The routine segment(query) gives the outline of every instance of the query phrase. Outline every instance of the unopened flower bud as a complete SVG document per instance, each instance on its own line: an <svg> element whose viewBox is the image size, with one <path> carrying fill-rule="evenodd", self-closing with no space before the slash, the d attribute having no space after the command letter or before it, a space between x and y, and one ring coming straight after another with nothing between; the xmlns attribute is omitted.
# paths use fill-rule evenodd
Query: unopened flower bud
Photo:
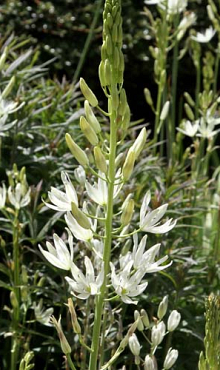
<svg viewBox="0 0 220 370"><path fill-rule="evenodd" d="M144 370L156 370L153 359L152 358L150 355L148 355L145 357L144 366Z"/></svg>
<svg viewBox="0 0 220 370"><path fill-rule="evenodd" d="M174 310L170 313L167 323L167 330L170 332L174 331L176 329L180 322L181 317L180 313L176 310Z"/></svg>
<svg viewBox="0 0 220 370"><path fill-rule="evenodd" d="M215 16L211 6L209 5L207 5L207 12L209 17L211 21L214 21L215 20Z"/></svg>
<svg viewBox="0 0 220 370"><path fill-rule="evenodd" d="M38 287L43 287L46 280L45 276L44 276L40 278L37 284Z"/></svg>
<svg viewBox="0 0 220 370"><path fill-rule="evenodd" d="M116 46L115 45L113 52L113 65L116 70L119 68L120 56L119 52L119 48Z"/></svg>
<svg viewBox="0 0 220 370"><path fill-rule="evenodd" d="M98 101L95 95L92 91L88 86L83 78L80 78L80 88L83 95L84 95L85 99L87 99L91 106L96 107L98 105Z"/></svg>
<svg viewBox="0 0 220 370"><path fill-rule="evenodd" d="M124 116L122 118L121 124L123 129L125 130L123 131L126 131L130 122L130 109L128 104L126 104L126 110Z"/></svg>
<svg viewBox="0 0 220 370"><path fill-rule="evenodd" d="M84 168L82 166L78 166L74 171L74 174L76 179L79 184L84 185L86 180L86 176Z"/></svg>
<svg viewBox="0 0 220 370"><path fill-rule="evenodd" d="M92 127L87 121L85 118L86 117L81 116L80 119L80 127L82 131L88 140L92 145L97 145L99 141L99 140L95 132Z"/></svg>
<svg viewBox="0 0 220 370"><path fill-rule="evenodd" d="M163 321L158 324L159 325L154 325L152 329L151 336L151 340L154 347L158 346L162 341L164 337L166 328L164 323Z"/></svg>
<svg viewBox="0 0 220 370"><path fill-rule="evenodd" d="M87 156L83 150L74 142L70 135L71 134L66 133L65 137L66 141L67 144L71 152L78 162L80 164L84 167L89 165L89 161Z"/></svg>
<svg viewBox="0 0 220 370"><path fill-rule="evenodd" d="M123 175L124 181L127 181L130 177L133 171L135 160L135 151L131 150L132 151L129 151L126 158L122 169L122 173Z"/></svg>
<svg viewBox="0 0 220 370"><path fill-rule="evenodd" d="M111 91L111 97L112 109L116 111L119 105L119 96L118 91L116 86L112 86Z"/></svg>
<svg viewBox="0 0 220 370"><path fill-rule="evenodd" d="M90 106L89 102L86 100L85 99L84 106L86 118L88 122L92 127L95 132L95 133L99 133L101 130L101 128L98 120L94 114L92 108Z"/></svg>
<svg viewBox="0 0 220 370"><path fill-rule="evenodd" d="M112 40L113 42L117 42L118 38L118 27L116 23L113 24L112 33Z"/></svg>
<svg viewBox="0 0 220 370"><path fill-rule="evenodd" d="M139 356L141 347L137 337L135 333L134 333L130 336L129 341L129 347L131 351L135 356Z"/></svg>
<svg viewBox="0 0 220 370"><path fill-rule="evenodd" d="M149 89L147 88L145 88L144 91L145 98L147 103L148 103L148 105L152 107L153 106L154 106L151 94Z"/></svg>
<svg viewBox="0 0 220 370"><path fill-rule="evenodd" d="M160 120L163 121L167 118L169 112L170 102L171 101L166 101L166 102L163 107L160 115Z"/></svg>
<svg viewBox="0 0 220 370"><path fill-rule="evenodd" d="M54 316L51 316L51 323L53 323L56 329L60 340L61 348L64 354L70 354L71 352L71 348L63 332L61 325L61 315L60 317L58 321L58 323Z"/></svg>
<svg viewBox="0 0 220 370"><path fill-rule="evenodd" d="M191 96L188 92L184 92L184 96L188 104L192 107L196 106L195 105L195 103Z"/></svg>
<svg viewBox="0 0 220 370"><path fill-rule="evenodd" d="M99 65L99 70L98 70L100 82L101 86L103 87L107 85L105 77L104 65L104 61L102 60Z"/></svg>
<svg viewBox="0 0 220 370"><path fill-rule="evenodd" d="M106 37L106 43L107 53L109 57L111 57L113 48L112 45L112 40L110 35L108 34Z"/></svg>
<svg viewBox="0 0 220 370"><path fill-rule="evenodd" d="M113 21L112 17L110 13L107 13L107 24L110 29L111 29L113 25Z"/></svg>
<svg viewBox="0 0 220 370"><path fill-rule="evenodd" d="M167 311L168 305L168 296L166 295L160 303L158 308L157 315L160 320L164 317Z"/></svg>
<svg viewBox="0 0 220 370"><path fill-rule="evenodd" d="M144 127L139 134L131 148L135 153L135 159L137 159L143 149L146 142L147 134L146 128Z"/></svg>
<svg viewBox="0 0 220 370"><path fill-rule="evenodd" d="M13 308L18 308L19 305L18 300L15 293L13 292L15 291L11 291L10 294L10 301Z"/></svg>
<svg viewBox="0 0 220 370"><path fill-rule="evenodd" d="M75 203L71 202L71 210L74 217L80 226L85 229L90 229L91 227L89 220L85 214L77 207Z"/></svg>
<svg viewBox="0 0 220 370"><path fill-rule="evenodd" d="M111 67L110 63L108 59L105 60L104 69L104 78L107 86L108 84L110 87L111 83L111 80L112 76L111 71Z"/></svg>
<svg viewBox="0 0 220 370"><path fill-rule="evenodd" d="M132 199L128 199L125 203L124 207L123 205L122 207L121 224L124 226L128 225L131 220L133 214L134 208L134 200Z"/></svg>
<svg viewBox="0 0 220 370"><path fill-rule="evenodd" d="M7 97L10 93L11 92L13 87L15 83L15 76L13 76L10 80L9 82L3 91L1 95L1 96L3 99L7 98Z"/></svg>
<svg viewBox="0 0 220 370"><path fill-rule="evenodd" d="M94 146L94 152L95 162L97 167L101 172L106 174L107 172L107 164L104 156L101 150L97 145L95 148Z"/></svg>
<svg viewBox="0 0 220 370"><path fill-rule="evenodd" d="M170 369L174 364L176 361L178 357L178 350L177 350L170 348L169 349L167 353L166 357L164 361L163 368L166 370Z"/></svg>
<svg viewBox="0 0 220 370"><path fill-rule="evenodd" d="M75 333L77 334L81 334L81 328L78 321L76 313L74 307L73 302L71 298L68 299L68 303L67 305L69 309L71 317L72 326Z"/></svg>
<svg viewBox="0 0 220 370"><path fill-rule="evenodd" d="M193 112L189 105L186 103L184 105L185 111L187 115L188 118L192 121L194 121L195 117Z"/></svg>
<svg viewBox="0 0 220 370"><path fill-rule="evenodd" d="M124 116L125 112L126 112L127 100L125 89L121 89L120 95L120 99L118 113L122 116Z"/></svg>
<svg viewBox="0 0 220 370"><path fill-rule="evenodd" d="M139 331L143 331L144 330L144 326L140 316L140 314L138 310L135 310L134 313L134 318L136 322L137 320L137 328Z"/></svg>
<svg viewBox="0 0 220 370"><path fill-rule="evenodd" d="M150 327L150 323L149 318L147 312L143 309L142 308L140 312L142 320L142 321L145 327L148 328Z"/></svg>
<svg viewBox="0 0 220 370"><path fill-rule="evenodd" d="M4 67L7 56L8 52L8 47L5 47L3 52L0 58L0 72Z"/></svg>

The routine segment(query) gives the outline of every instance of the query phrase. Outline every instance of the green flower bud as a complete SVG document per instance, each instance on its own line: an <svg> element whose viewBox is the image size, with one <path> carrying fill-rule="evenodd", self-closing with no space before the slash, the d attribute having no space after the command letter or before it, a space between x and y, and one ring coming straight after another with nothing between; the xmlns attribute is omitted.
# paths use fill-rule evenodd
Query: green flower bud
<svg viewBox="0 0 220 370"><path fill-rule="evenodd" d="M114 86L116 85L112 86L111 91L111 100L112 108L113 110L117 110L117 109L119 105L119 96L118 91L116 86Z"/></svg>
<svg viewBox="0 0 220 370"><path fill-rule="evenodd" d="M167 101L164 105L161 112L160 116L160 120L163 121L167 118L169 112L170 102L171 101Z"/></svg>
<svg viewBox="0 0 220 370"><path fill-rule="evenodd" d="M99 72L98 70L99 75L100 83L102 87L106 86L107 84L105 78L105 72L104 65L105 65L103 61L101 61L99 65Z"/></svg>
<svg viewBox="0 0 220 370"><path fill-rule="evenodd" d="M138 158L145 145L147 136L147 132L145 127L144 127L139 134L135 141L130 149L134 151L135 153L135 161Z"/></svg>
<svg viewBox="0 0 220 370"><path fill-rule="evenodd" d="M28 290L27 286L22 286L21 289L21 294L22 302L27 302L28 298Z"/></svg>
<svg viewBox="0 0 220 370"><path fill-rule="evenodd" d="M103 62L106 60L107 56L106 42L104 40L101 48L101 58Z"/></svg>
<svg viewBox="0 0 220 370"><path fill-rule="evenodd" d="M81 116L80 119L80 127L82 131L88 140L92 145L97 145L99 141L99 140L94 130L93 129L90 125L85 118L86 117Z"/></svg>
<svg viewBox="0 0 220 370"><path fill-rule="evenodd" d="M129 195L126 199L122 206L121 224L124 226L128 225L131 220L133 214L134 208L134 200L129 198L129 199L127 198L131 196Z"/></svg>
<svg viewBox="0 0 220 370"><path fill-rule="evenodd" d="M128 103L126 106L126 110L125 114L122 118L121 124L124 130L125 131L126 131L130 122L130 109Z"/></svg>
<svg viewBox="0 0 220 370"><path fill-rule="evenodd" d="M144 91L144 93L146 101L147 102L149 106L153 107L154 105L151 95L150 90L147 88L145 88Z"/></svg>
<svg viewBox="0 0 220 370"><path fill-rule="evenodd" d="M15 83L15 76L13 76L10 80L9 82L3 91L1 95L1 96L3 99L7 98L7 97L10 93L11 92L13 87Z"/></svg>
<svg viewBox="0 0 220 370"><path fill-rule="evenodd" d="M119 69L120 71L124 71L124 56L121 50L120 49L119 56Z"/></svg>
<svg viewBox="0 0 220 370"><path fill-rule="evenodd" d="M122 116L124 116L126 111L127 105L127 99L125 89L121 89L120 95L120 99L118 113Z"/></svg>
<svg viewBox="0 0 220 370"><path fill-rule="evenodd" d="M113 50L113 65L115 69L118 69L119 67L119 61L120 63L119 54L119 50L117 46L115 46Z"/></svg>
<svg viewBox="0 0 220 370"><path fill-rule="evenodd" d="M38 287L43 287L46 280L47 279L43 276L44 277L41 277L37 284Z"/></svg>
<svg viewBox="0 0 220 370"><path fill-rule="evenodd" d="M195 117L193 112L189 105L186 103L184 105L185 111L187 115L188 118L192 121L194 121Z"/></svg>
<svg viewBox="0 0 220 370"><path fill-rule="evenodd" d="M78 208L74 202L71 202L71 210L74 217L80 226L85 229L90 229L91 227L89 220L85 214Z"/></svg>
<svg viewBox="0 0 220 370"><path fill-rule="evenodd" d="M144 330L144 326L140 316L140 314L138 310L135 310L134 313L134 318L137 323L137 328L139 331L143 331Z"/></svg>
<svg viewBox="0 0 220 370"><path fill-rule="evenodd" d="M142 308L140 312L142 319L142 321L145 327L148 328L150 327L150 323L149 318L147 312L143 309Z"/></svg>
<svg viewBox="0 0 220 370"><path fill-rule="evenodd" d="M14 291L11 291L10 294L10 301L13 308L18 308L19 306L19 305L16 294L15 295Z"/></svg>
<svg viewBox="0 0 220 370"><path fill-rule="evenodd" d="M117 10L118 12L118 7L117 6L113 6L112 11L112 17L115 18L116 16ZM116 19L115 20L116 22Z"/></svg>
<svg viewBox="0 0 220 370"><path fill-rule="evenodd" d="M111 29L113 25L113 21L112 17L110 13L108 13L107 16L107 23L109 28Z"/></svg>
<svg viewBox="0 0 220 370"><path fill-rule="evenodd" d="M112 49L113 51L111 36L109 35L107 35L106 40L106 44L107 52L108 56L111 56L112 54Z"/></svg>
<svg viewBox="0 0 220 370"><path fill-rule="evenodd" d="M188 92L184 92L184 96L188 104L192 107L196 106L195 105L195 102L194 101Z"/></svg>
<svg viewBox="0 0 220 370"><path fill-rule="evenodd" d="M71 298L69 298L68 301L67 307L68 306L71 317L72 326L75 333L77 334L81 334L81 328L79 323L77 317L74 307L73 302Z"/></svg>
<svg viewBox="0 0 220 370"><path fill-rule="evenodd" d="M85 99L87 99L92 106L95 107L98 105L98 101L95 95L92 91L88 86L83 78L80 78L80 88L83 95L84 95Z"/></svg>
<svg viewBox="0 0 220 370"><path fill-rule="evenodd" d="M95 132L96 133L97 133L101 132L101 128L98 120L94 114L92 108L90 106L88 101L86 100L85 99L84 106L86 118L88 122L92 127Z"/></svg>
<svg viewBox="0 0 220 370"><path fill-rule="evenodd" d="M97 168L102 172L106 174L107 172L107 166L105 158L101 150L97 145L94 149L94 155Z"/></svg>
<svg viewBox="0 0 220 370"><path fill-rule="evenodd" d="M65 137L67 145L69 148L73 156L75 157L79 164L80 164L84 167L89 165L89 161L87 156L83 150L74 142L70 135L71 134L66 133Z"/></svg>
<svg viewBox="0 0 220 370"><path fill-rule="evenodd" d="M5 47L3 52L0 58L0 72L4 67L7 56L8 52L8 47Z"/></svg>
<svg viewBox="0 0 220 370"><path fill-rule="evenodd" d="M113 26L111 34L112 36L112 40L115 44L117 42L118 38L118 25L117 27L116 23L114 23Z"/></svg>
<svg viewBox="0 0 220 370"><path fill-rule="evenodd" d="M127 181L130 177L133 171L135 160L135 152L133 151L129 151L126 158L125 162L122 169L122 173L123 175L124 181Z"/></svg>
<svg viewBox="0 0 220 370"><path fill-rule="evenodd" d="M105 84L110 86L111 84L111 80L112 76L111 69L110 61L107 59L105 60L104 69L104 78L106 82L107 83Z"/></svg>
<svg viewBox="0 0 220 370"><path fill-rule="evenodd" d="M168 296L166 295L160 303L158 308L157 315L160 320L164 317L167 311L168 305Z"/></svg>
<svg viewBox="0 0 220 370"><path fill-rule="evenodd" d="M61 348L64 354L70 354L71 352L71 348L63 332L61 325L61 315L60 317L58 321L58 323L54 316L51 316L51 321L54 325L56 329L60 340Z"/></svg>

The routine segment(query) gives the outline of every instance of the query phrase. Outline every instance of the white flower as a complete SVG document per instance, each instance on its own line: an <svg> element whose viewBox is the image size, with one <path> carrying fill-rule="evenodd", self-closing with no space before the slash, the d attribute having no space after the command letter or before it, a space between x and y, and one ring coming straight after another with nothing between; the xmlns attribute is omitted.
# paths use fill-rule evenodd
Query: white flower
<svg viewBox="0 0 220 370"><path fill-rule="evenodd" d="M140 211L140 229L146 232L155 233L165 233L169 231L176 225L176 221L172 221L172 219L170 219L162 225L158 227L158 222L164 215L167 209L168 205L169 204L165 204L152 211L147 211L148 207L151 197L150 192L148 191L145 196L142 203Z"/></svg>
<svg viewBox="0 0 220 370"><path fill-rule="evenodd" d="M93 233L91 229L86 229L80 226L76 220L69 211L65 216L65 220L69 228L76 239L84 241L89 241L92 239L93 235Z"/></svg>
<svg viewBox="0 0 220 370"><path fill-rule="evenodd" d="M163 321L162 321L158 324L153 326L151 334L151 340L154 347L157 347L162 341L164 337L166 329L166 327Z"/></svg>
<svg viewBox="0 0 220 370"><path fill-rule="evenodd" d="M216 29L215 31L211 25L210 27L203 32L204 33L198 32L197 32L196 36L191 36L192 39L200 43L207 43L212 39L216 32Z"/></svg>
<svg viewBox="0 0 220 370"><path fill-rule="evenodd" d="M220 129L215 130L215 125L219 124L220 122L220 118L216 118L212 116L210 110L207 110L207 112L205 118L203 117L198 120L199 124L197 136L209 139L210 138L217 134L220 130Z"/></svg>
<svg viewBox="0 0 220 370"><path fill-rule="evenodd" d="M102 206L107 204L108 198L108 188L107 183L105 179L105 174L99 171L99 174L98 183L95 183L94 186L90 185L91 184L87 181L85 182L85 186L88 194L91 199L96 203Z"/></svg>
<svg viewBox="0 0 220 370"><path fill-rule="evenodd" d="M146 288L148 284L147 282L143 283L139 285L145 273L140 269L133 274L131 274L131 268L133 264L133 263L132 259L125 267L125 268L116 275L115 268L114 263L110 263L111 269L111 278L112 284L115 290L116 294L120 296L123 302L129 304L137 304L137 301L134 301L128 297L135 297L141 294Z"/></svg>
<svg viewBox="0 0 220 370"><path fill-rule="evenodd" d="M50 318L53 313L54 309L52 307L45 310L44 311L43 305L43 301L44 300L40 299L38 304L37 306L35 302L34 301L33 305L35 316L37 321L46 326L51 326L50 322Z"/></svg>
<svg viewBox="0 0 220 370"><path fill-rule="evenodd" d="M68 233L68 237L69 249L68 249L66 244L65 243L57 234L53 234L54 243L54 247L50 242L47 241L46 244L48 251L43 250L43 249L40 244L38 246L41 252L48 261L54 266L58 268L66 270L70 270L71 268L72 263L73 259L73 238L69 230L67 229Z"/></svg>
<svg viewBox="0 0 220 370"><path fill-rule="evenodd" d="M8 116L10 114L15 112L19 109L25 104L23 103L18 106L18 102L8 101L4 99L0 96L0 117L4 116Z"/></svg>
<svg viewBox="0 0 220 370"><path fill-rule="evenodd" d="M1 188L0 186L0 209L3 209L5 207L6 197L7 192L4 182Z"/></svg>
<svg viewBox="0 0 220 370"><path fill-rule="evenodd" d="M180 314L177 310L173 310L170 314L168 318L167 325L167 329L170 333L171 332L175 330L179 324L181 319L181 315Z"/></svg>
<svg viewBox="0 0 220 370"><path fill-rule="evenodd" d="M192 124L189 120L185 120L187 121L184 121L183 126L184 124L183 128L178 128L176 129L187 136L192 137L194 137L195 136L198 130L199 126L199 122L197 121L196 121L193 123Z"/></svg>
<svg viewBox="0 0 220 370"><path fill-rule="evenodd" d="M138 237L136 233L133 237L134 244L132 253L133 265L135 269L142 269L146 273L151 273L163 270L168 267L172 264L172 260L170 263L163 266L159 266L163 263L168 259L168 255L163 257L157 261L155 261L155 256L159 253L160 245L161 244L157 244L152 247L146 251L145 250L147 235L143 237L138 246Z"/></svg>
<svg viewBox="0 0 220 370"><path fill-rule="evenodd" d="M178 357L178 350L177 350L170 348L169 349L167 353L166 357L164 361L163 368L166 370L170 369L174 364L176 361Z"/></svg>
<svg viewBox="0 0 220 370"><path fill-rule="evenodd" d="M61 178L63 183L65 187L65 193L53 187L51 187L51 191L48 192L48 196L50 200L53 204L45 203L49 208L59 211L71 211L71 202L75 203L78 208L78 200L77 196L76 191L67 173L66 172L62 172L61 174Z"/></svg>
<svg viewBox="0 0 220 370"><path fill-rule="evenodd" d="M168 1L160 0L145 0L145 4L150 5L155 5L155 4L159 5L162 9L166 10L167 9L168 14L177 14L182 12L186 9L187 5L187 0L166 0Z"/></svg>
<svg viewBox="0 0 220 370"><path fill-rule="evenodd" d="M77 298L83 299L87 299L90 295L94 295L99 294L100 288L102 285L104 277L104 269L103 265L97 277L95 279L94 269L91 261L86 255L85 259L86 275L84 275L78 267L73 263L72 264L71 271L73 278L73 279L66 277L65 278L69 284L72 290L72 294L76 296L75 291L77 294Z"/></svg>
<svg viewBox="0 0 220 370"><path fill-rule="evenodd" d="M29 204L30 200L30 195L31 189L26 190L26 188L23 184L19 183L18 182L16 186L14 189L10 186L8 189L8 198L11 204L17 209L24 207Z"/></svg>

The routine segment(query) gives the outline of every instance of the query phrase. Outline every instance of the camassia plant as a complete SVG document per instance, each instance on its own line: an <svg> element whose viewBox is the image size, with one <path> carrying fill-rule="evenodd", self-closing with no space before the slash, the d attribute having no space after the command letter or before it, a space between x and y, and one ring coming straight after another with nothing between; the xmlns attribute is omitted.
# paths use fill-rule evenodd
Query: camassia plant
<svg viewBox="0 0 220 370"><path fill-rule="evenodd" d="M123 367L125 370L125 358L120 356L128 344L134 357L134 365L139 369L143 364L146 369L157 369L155 351L167 333L175 330L180 321L180 314L175 310L171 312L167 322L167 329L163 320L167 310L168 298L164 297L158 309L157 319L150 321L145 309L135 310L133 323L122 323L120 312L125 305L137 305L139 296L144 292L148 284L146 276L150 273L154 273L168 268L172 262L166 263L168 256L157 259L161 244L157 244L146 250L147 233L162 234L169 232L177 222L170 219L160 223L166 212L168 204L164 204L154 210L150 209L151 194L149 190L144 197L138 218L134 212L135 205L133 195L129 190L128 184L136 162L145 144L147 134L144 127L125 155L123 141L129 128L130 112L123 86L124 59L122 51L122 24L120 0L106 0L103 15L103 40L99 70L100 83L108 102L108 108L106 112L100 107L96 96L81 77L80 86L85 99L85 115L80 118L80 128L88 141L90 149L86 151L79 147L68 132L66 136L66 143L79 165L75 172L77 178L83 186L78 194L67 172L62 172L61 177L65 192L52 187L48 195L50 201L45 204L54 210L64 212L68 243L54 233L54 247L50 242L46 242L47 251L40 245L40 250L44 256L53 266L67 271L69 275L64 278L68 284L71 297L67 302L75 335L73 352L71 344L62 331L61 318L57 321L53 315L51 321L56 327L60 339L61 347L72 370L79 368L92 370ZM177 359L178 351L168 347L162 369L170 369ZM136 329L144 334L146 351L142 360L141 347L135 333ZM109 120L109 125L102 126L93 111L93 107ZM73 306L81 306L80 314ZM144 330L150 331L146 336ZM81 305L82 300L87 304Z"/></svg>

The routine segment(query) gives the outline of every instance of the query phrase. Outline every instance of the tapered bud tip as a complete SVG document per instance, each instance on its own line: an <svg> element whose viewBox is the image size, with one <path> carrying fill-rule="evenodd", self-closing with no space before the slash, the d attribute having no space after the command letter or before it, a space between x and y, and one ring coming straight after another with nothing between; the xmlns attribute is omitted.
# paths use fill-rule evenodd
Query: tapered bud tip
<svg viewBox="0 0 220 370"><path fill-rule="evenodd" d="M168 296L165 296L161 302L160 303L158 308L157 315L160 320L164 317L167 311L168 305Z"/></svg>
<svg viewBox="0 0 220 370"><path fill-rule="evenodd" d="M72 154L76 159L80 165L84 166L88 166L89 165L89 161L87 156L83 150L76 144L68 132L67 134L66 132L65 137L67 145L69 148Z"/></svg>
<svg viewBox="0 0 220 370"><path fill-rule="evenodd" d="M95 107L98 105L98 101L95 95L92 91L88 86L83 78L80 78L80 88L83 95L84 95L85 99L87 99L92 106Z"/></svg>

